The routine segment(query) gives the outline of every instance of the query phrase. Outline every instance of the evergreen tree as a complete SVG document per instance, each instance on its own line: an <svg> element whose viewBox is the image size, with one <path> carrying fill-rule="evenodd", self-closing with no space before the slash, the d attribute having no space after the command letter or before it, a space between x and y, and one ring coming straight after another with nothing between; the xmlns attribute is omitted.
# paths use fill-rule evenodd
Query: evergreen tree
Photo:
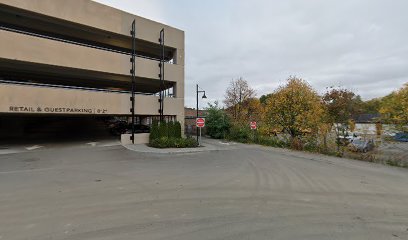
<svg viewBox="0 0 408 240"><path fill-rule="evenodd" d="M159 138L159 130L158 121L156 120L155 119L152 123L152 125L150 130L150 134L149 138L150 142L151 142L156 139Z"/></svg>
<svg viewBox="0 0 408 240"><path fill-rule="evenodd" d="M164 137L168 137L168 125L165 121L161 121L163 122L160 122L159 127L159 136L160 138Z"/></svg>
<svg viewBox="0 0 408 240"><path fill-rule="evenodd" d="M178 122L175 122L174 127L175 134L175 138L182 138L181 133L181 126L180 122L176 121Z"/></svg>
<svg viewBox="0 0 408 240"><path fill-rule="evenodd" d="M172 121L170 122L169 122L167 126L168 128L168 137L171 138L175 138L175 125L173 121Z"/></svg>

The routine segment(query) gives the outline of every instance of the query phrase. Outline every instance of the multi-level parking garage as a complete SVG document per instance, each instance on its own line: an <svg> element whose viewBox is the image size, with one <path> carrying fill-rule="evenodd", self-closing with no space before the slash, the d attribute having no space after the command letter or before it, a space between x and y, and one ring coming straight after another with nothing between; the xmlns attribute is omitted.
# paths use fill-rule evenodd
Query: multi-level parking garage
<svg viewBox="0 0 408 240"><path fill-rule="evenodd" d="M125 116L148 125L153 118L172 119L184 122L184 32L180 30L146 19L88 0L67 1L63 0L0 0L0 119L0 124L4 127L9 116L20 121L34 116L54 117Z"/></svg>

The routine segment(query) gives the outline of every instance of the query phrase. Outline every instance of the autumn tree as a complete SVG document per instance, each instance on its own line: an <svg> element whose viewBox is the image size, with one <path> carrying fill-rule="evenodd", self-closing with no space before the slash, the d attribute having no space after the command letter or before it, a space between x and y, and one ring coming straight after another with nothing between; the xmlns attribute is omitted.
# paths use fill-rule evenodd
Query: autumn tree
<svg viewBox="0 0 408 240"><path fill-rule="evenodd" d="M261 122L263 117L264 108L261 103L259 99L255 98L251 98L244 101L241 105L241 120L243 120L246 124L250 121L254 121Z"/></svg>
<svg viewBox="0 0 408 240"><path fill-rule="evenodd" d="M403 88L383 98L380 109L380 113L382 114L382 118L386 121L398 125L399 127L403 127L408 124L408 83L406 83Z"/></svg>
<svg viewBox="0 0 408 240"><path fill-rule="evenodd" d="M329 124L335 127L337 150L340 151L340 146L343 144L340 137L348 134L349 127L349 123L352 118L353 114L359 113L361 106L362 101L360 97L351 91L347 89L341 88L335 88L331 87L322 97L322 101L325 107L326 111L326 117L325 121Z"/></svg>
<svg viewBox="0 0 408 240"><path fill-rule="evenodd" d="M267 99L266 110L266 122L272 127L278 126L291 136L292 140L306 132L316 133L321 122L321 117L323 113L323 109L321 103L320 98L314 89L303 79L294 77L290 77L285 85L280 87Z"/></svg>
<svg viewBox="0 0 408 240"><path fill-rule="evenodd" d="M382 100L381 98L375 98L364 102L362 105L362 113L372 114L376 114L380 112L380 111Z"/></svg>
<svg viewBox="0 0 408 240"><path fill-rule="evenodd" d="M329 120L333 123L343 124L347 124L350 119L351 119L353 115L360 112L361 104L361 98L350 90L342 88L335 88L331 87L322 97L323 102L326 107L327 112L330 119Z"/></svg>
<svg viewBox="0 0 408 240"><path fill-rule="evenodd" d="M266 105L267 101L268 98L272 96L272 94L265 94L267 95L262 95L259 100L260 100L260 103L264 105Z"/></svg>
<svg viewBox="0 0 408 240"><path fill-rule="evenodd" d="M228 111L232 115L233 120L238 121L242 120L243 103L255 97L255 90L251 88L246 80L241 77L235 80L231 81L229 86L226 91L224 103Z"/></svg>

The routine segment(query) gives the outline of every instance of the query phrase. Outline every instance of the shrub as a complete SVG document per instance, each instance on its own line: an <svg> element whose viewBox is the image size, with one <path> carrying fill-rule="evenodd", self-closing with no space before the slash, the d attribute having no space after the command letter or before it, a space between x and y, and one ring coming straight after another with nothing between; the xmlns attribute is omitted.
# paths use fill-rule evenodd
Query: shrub
<svg viewBox="0 0 408 240"><path fill-rule="evenodd" d="M175 137L175 127L174 122L170 121L172 122L168 122L167 124L168 132L168 137L171 138Z"/></svg>
<svg viewBox="0 0 408 240"><path fill-rule="evenodd" d="M318 137L314 135L307 135L302 138L304 144L303 145L303 150L310 152L321 152L321 151L324 147L319 146Z"/></svg>
<svg viewBox="0 0 408 240"><path fill-rule="evenodd" d="M192 138L193 137L189 137L184 139L185 141L186 147L192 148L197 147L198 147L198 143L197 143L196 139Z"/></svg>
<svg viewBox="0 0 408 240"><path fill-rule="evenodd" d="M181 126L180 122L171 122L167 123L163 121L159 124L156 120L152 124L149 140L149 146L157 148L180 148L193 147L197 147L197 144L195 140L191 138L183 139L181 136Z"/></svg>
<svg viewBox="0 0 408 240"><path fill-rule="evenodd" d="M274 147L283 148L287 147L288 144L285 142L281 140L277 137L272 136L274 137L262 136L262 135L257 137L257 143L261 145Z"/></svg>
<svg viewBox="0 0 408 240"><path fill-rule="evenodd" d="M233 126L230 130L230 131L228 135L228 139L231 140L243 143L247 143L251 142L251 130L247 127Z"/></svg>
<svg viewBox="0 0 408 240"><path fill-rule="evenodd" d="M303 149L303 142L300 137L295 137L291 139L291 145L290 147L295 150L302 151Z"/></svg>
<svg viewBox="0 0 408 240"><path fill-rule="evenodd" d="M154 140L150 142L149 146L157 148L193 148L198 146L196 141L192 138L174 138L162 137L160 138L154 139Z"/></svg>
<svg viewBox="0 0 408 240"><path fill-rule="evenodd" d="M159 136L160 138L167 137L168 137L168 125L165 121L161 121L163 122L160 122L159 127Z"/></svg>
<svg viewBox="0 0 408 240"><path fill-rule="evenodd" d="M405 166L398 161L394 160L387 160L386 163L387 164L391 166L398 167L403 167Z"/></svg>
<svg viewBox="0 0 408 240"><path fill-rule="evenodd" d="M179 123L178 121L174 123L174 136L175 138L179 138L183 137L181 135L181 126L180 121Z"/></svg>
<svg viewBox="0 0 408 240"><path fill-rule="evenodd" d="M207 109L208 113L206 117L206 132L211 138L220 139L225 138L229 131L230 127L230 122L229 118L222 108L221 109L218 105L218 101L213 104L209 103L209 107Z"/></svg>
<svg viewBox="0 0 408 240"><path fill-rule="evenodd" d="M165 148L168 144L168 138L166 137L159 137L161 138L157 138L151 141L149 145L152 147L159 148Z"/></svg>
<svg viewBox="0 0 408 240"><path fill-rule="evenodd" d="M155 139L159 138L159 130L158 121L156 120L152 122L152 127L151 125L149 140L150 142Z"/></svg>

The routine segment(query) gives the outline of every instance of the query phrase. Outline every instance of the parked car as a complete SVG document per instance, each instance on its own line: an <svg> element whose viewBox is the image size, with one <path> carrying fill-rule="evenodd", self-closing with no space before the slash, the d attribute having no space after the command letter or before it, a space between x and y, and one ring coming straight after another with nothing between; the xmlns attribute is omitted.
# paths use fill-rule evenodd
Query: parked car
<svg viewBox="0 0 408 240"><path fill-rule="evenodd" d="M375 146L373 140L367 140L355 139L349 144L349 148L351 151L367 153L369 151L373 150Z"/></svg>
<svg viewBox="0 0 408 240"><path fill-rule="evenodd" d="M130 133L132 132L132 123L129 123L125 121L117 121L113 123L112 122L109 126L109 129L111 134L116 136L120 136L121 134ZM136 134L141 133L150 133L150 127L146 125L139 124L135 124L135 132Z"/></svg>
<svg viewBox="0 0 408 240"><path fill-rule="evenodd" d="M401 133L397 133L394 137L395 140L399 142L408 142L408 133L400 132Z"/></svg>
<svg viewBox="0 0 408 240"><path fill-rule="evenodd" d="M356 133L350 133L346 135L342 135L338 136L338 140L341 145L346 146L348 145L355 140L360 140L361 138L359 135L358 137Z"/></svg>
<svg viewBox="0 0 408 240"><path fill-rule="evenodd" d="M120 136L122 134L126 133L128 126L128 125L127 121L123 121L121 120L119 121L113 121L109 123L108 127L111 134L115 136Z"/></svg>
<svg viewBox="0 0 408 240"><path fill-rule="evenodd" d="M138 124L133 125L135 126L135 132L136 134L143 133L150 133L150 127L146 125ZM126 133L131 133L132 131L132 124L128 124L126 131Z"/></svg>

